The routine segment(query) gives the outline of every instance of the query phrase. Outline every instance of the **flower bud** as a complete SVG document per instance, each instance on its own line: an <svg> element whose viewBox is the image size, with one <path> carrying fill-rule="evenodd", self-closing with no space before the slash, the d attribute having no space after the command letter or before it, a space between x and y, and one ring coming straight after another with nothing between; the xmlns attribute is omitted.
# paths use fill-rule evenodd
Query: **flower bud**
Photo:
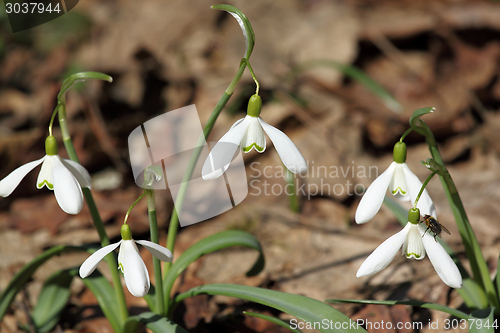
<svg viewBox="0 0 500 333"><path fill-rule="evenodd" d="M121 236L123 240L131 240L132 238L132 233L130 228L128 224L123 224L121 228Z"/></svg>
<svg viewBox="0 0 500 333"><path fill-rule="evenodd" d="M53 156L58 154L58 151L57 142L54 136L48 136L46 139L45 143L45 147L46 153L48 156Z"/></svg>
<svg viewBox="0 0 500 333"><path fill-rule="evenodd" d="M259 95L255 94L250 97L247 110L247 115L254 117L259 117L261 111L262 101L261 97Z"/></svg>
<svg viewBox="0 0 500 333"><path fill-rule="evenodd" d="M404 163L406 160L407 152L406 145L404 142L400 141L394 145L393 154L393 160L397 163Z"/></svg>
<svg viewBox="0 0 500 333"><path fill-rule="evenodd" d="M417 208L411 208L408 213L408 221L413 224L418 224L420 219L420 210Z"/></svg>

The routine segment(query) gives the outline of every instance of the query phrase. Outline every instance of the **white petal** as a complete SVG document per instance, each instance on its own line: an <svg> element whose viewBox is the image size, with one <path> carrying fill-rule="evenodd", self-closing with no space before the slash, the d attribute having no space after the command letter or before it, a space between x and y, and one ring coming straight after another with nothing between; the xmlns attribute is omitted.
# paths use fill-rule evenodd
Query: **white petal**
<svg viewBox="0 0 500 333"><path fill-rule="evenodd" d="M268 124L263 120L259 117L259 121L262 127L269 137L278 153L285 167L293 173L297 173L301 174L307 171L307 164L300 152L294 144L289 138L286 134L274 127Z"/></svg>
<svg viewBox="0 0 500 333"><path fill-rule="evenodd" d="M418 260L422 260L425 256L426 252L422 241L422 237L418 227L416 224L408 223L410 225L410 229L408 233L407 237L403 245L402 251L404 255L408 258L413 258Z"/></svg>
<svg viewBox="0 0 500 333"><path fill-rule="evenodd" d="M202 178L205 180L215 179L221 176L228 168L241 142L241 140L244 135L250 120L248 115L243 120L239 120L218 142L211 151L204 164L202 170Z"/></svg>
<svg viewBox="0 0 500 333"><path fill-rule="evenodd" d="M389 191L398 199L404 201L410 201L410 197L408 194L408 189L404 171L403 166L407 163L396 163L396 167L389 187Z"/></svg>
<svg viewBox="0 0 500 333"><path fill-rule="evenodd" d="M52 163L52 173L55 197L59 205L63 211L69 214L77 214L81 211L83 204L83 196L82 191L78 182L71 172L63 165L58 156L53 156Z"/></svg>
<svg viewBox="0 0 500 333"><path fill-rule="evenodd" d="M413 204L422 186L422 184L418 178L409 168L404 162L403 167L408 187L409 195L411 199L411 203ZM417 204L417 208L419 208L421 215L430 215L437 218L436 211L433 202L428 193L427 189L425 189L422 194Z"/></svg>
<svg viewBox="0 0 500 333"><path fill-rule="evenodd" d="M5 197L9 196L19 184L26 175L38 165L44 161L45 156L38 160L30 162L19 167L13 171L3 179L0 182L0 196Z"/></svg>
<svg viewBox="0 0 500 333"><path fill-rule="evenodd" d="M123 269L125 282L126 285L131 294L137 297L145 296L148 292L150 287L150 281L147 269L140 255L134 240L123 240L120 249L120 253L119 258L123 259L120 263Z"/></svg>
<svg viewBox="0 0 500 333"><path fill-rule="evenodd" d="M438 275L444 283L453 288L462 288L462 278L460 272L458 268L454 262L440 243L435 240L429 233L425 233L425 234L422 238L423 243L428 256L432 264ZM423 233L425 229L423 226L421 232Z"/></svg>
<svg viewBox="0 0 500 333"><path fill-rule="evenodd" d="M173 256L171 252L171 251L164 247L152 242L144 240L136 240L135 242L143 246L156 258L165 262L170 262L173 260Z"/></svg>
<svg viewBox="0 0 500 333"><path fill-rule="evenodd" d="M82 188L85 187L90 189L91 187L91 178L88 172L83 166L76 162L68 159L61 159L61 161L66 168L70 170L70 171L74 176L77 180Z"/></svg>
<svg viewBox="0 0 500 333"><path fill-rule="evenodd" d="M99 263L106 255L110 253L120 245L121 241L116 243L108 245L102 248L95 252L88 258L84 262L81 266L79 270L80 278L84 278L90 275L96 268Z"/></svg>
<svg viewBox="0 0 500 333"><path fill-rule="evenodd" d="M389 238L385 241L373 251L363 263L359 269L356 275L358 277L374 274L380 271L389 265L395 256L399 251L405 241L411 226L409 222L402 230Z"/></svg>
<svg viewBox="0 0 500 333"><path fill-rule="evenodd" d="M361 224L370 221L379 210L381 206L390 183L396 167L396 163L392 162L390 166L370 185L361 199L361 200L356 211L355 218L356 223Z"/></svg>
<svg viewBox="0 0 500 333"><path fill-rule="evenodd" d="M52 155L50 155L52 156L46 155L41 167L39 174L37 178L37 188L40 189L46 186L48 189L53 190L53 180L52 175L53 161L58 158L58 156Z"/></svg>
<svg viewBox="0 0 500 333"><path fill-rule="evenodd" d="M264 152L266 148L266 142L263 130L258 117L253 117L249 116L249 124L241 141L241 149L246 153L250 152L254 148L260 153Z"/></svg>

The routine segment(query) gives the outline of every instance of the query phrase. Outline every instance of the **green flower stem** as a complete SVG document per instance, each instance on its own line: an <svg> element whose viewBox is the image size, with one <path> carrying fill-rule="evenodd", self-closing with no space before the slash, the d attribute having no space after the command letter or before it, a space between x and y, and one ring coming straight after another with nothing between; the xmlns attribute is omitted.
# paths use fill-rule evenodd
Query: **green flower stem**
<svg viewBox="0 0 500 333"><path fill-rule="evenodd" d="M126 304L125 297L117 267L118 265L116 254L113 252L106 256L112 278L114 288L123 322L125 322L128 317L128 312ZM104 226L90 190L87 188L81 188L87 204L95 227L99 235L102 247L106 246L110 244L109 238L107 236ZM65 104L64 100L59 100L58 105L58 113L63 142L70 158L72 160L79 163L79 160L71 140L68 129Z"/></svg>
<svg viewBox="0 0 500 333"><path fill-rule="evenodd" d="M153 262L155 282L155 287L157 302L156 310L159 315L165 316L165 312L163 290L163 281L161 268L161 264L160 260L153 256ZM146 190L147 195L147 199L148 213L150 225L150 234L151 242L159 244L159 236L156 211L155 194L154 190Z"/></svg>
<svg viewBox="0 0 500 333"><path fill-rule="evenodd" d="M295 213L299 213L300 211L300 205L298 196L296 192L295 179L294 174L289 170L285 167L285 179L287 183L287 186L291 189L290 193L287 193L289 198L289 200L290 210Z"/></svg>
<svg viewBox="0 0 500 333"><path fill-rule="evenodd" d="M230 84L219 100L203 129L203 134L198 140L196 147L197 147L193 152L185 173L175 202L175 206L172 213L169 225L166 247L174 254L174 247L179 225L179 219L178 212L181 211L189 180L191 180L192 175L197 162L203 148L203 144L210 133L219 115L229 100L233 93L235 87L240 80L246 66L246 59L242 59L238 71ZM165 312L169 314L168 310L170 294L170 290L166 290L164 297L166 306ZM172 264L170 261L164 264L165 276Z"/></svg>
<svg viewBox="0 0 500 333"><path fill-rule="evenodd" d="M259 93L260 85L257 79L252 67L251 67L250 63L247 58L246 60L246 64L249 70L256 85L256 90L255 94L258 95Z"/></svg>
<svg viewBox="0 0 500 333"><path fill-rule="evenodd" d="M131 213L132 210L136 205L143 197L147 195L147 191L144 191L139 197L131 206L128 210L125 216L123 224L126 224L130 213ZM154 205L154 200L153 203ZM148 203L149 205L149 202Z"/></svg>
<svg viewBox="0 0 500 333"><path fill-rule="evenodd" d="M489 270L476 237L471 226L461 200L457 189L449 173L445 168L434 136L432 132L425 122L419 119L418 124L414 129L419 133L424 135L433 159L442 166L447 171L440 175L447 198L449 202L457 224L473 274L473 278L478 284L483 286L491 305L498 308L499 304L498 296L490 276Z"/></svg>
<svg viewBox="0 0 500 333"><path fill-rule="evenodd" d="M437 172L438 171L433 171L427 178L423 184L415 200L414 204L414 208L417 208L417 205L420 198L422 194L429 182Z"/></svg>

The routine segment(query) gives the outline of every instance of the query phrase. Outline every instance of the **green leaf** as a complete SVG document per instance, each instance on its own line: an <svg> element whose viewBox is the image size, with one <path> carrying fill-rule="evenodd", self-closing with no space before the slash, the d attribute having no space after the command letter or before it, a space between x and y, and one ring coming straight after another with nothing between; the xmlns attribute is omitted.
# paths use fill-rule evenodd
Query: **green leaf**
<svg viewBox="0 0 500 333"><path fill-rule="evenodd" d="M64 97L66 92L75 82L88 80L89 79L96 79L111 82L113 81L112 77L106 74L98 72L93 72L89 71L87 72L81 72L73 74L67 77L63 82L59 93L57 98L59 103L64 103Z"/></svg>
<svg viewBox="0 0 500 333"><path fill-rule="evenodd" d="M443 305L427 302L413 300L409 301L387 300L383 301L373 300L366 300L344 299L329 299L324 301L326 302L334 304L344 303L359 304L366 304L389 305L394 305L399 304L408 305L431 309L438 310L463 319L468 319L469 315L463 312Z"/></svg>
<svg viewBox="0 0 500 333"><path fill-rule="evenodd" d="M164 278L164 294L168 301L172 287L176 279L186 269L188 265L202 256L216 251L225 248L236 246L245 246L257 250L259 253L259 257L251 269L247 272L247 276L254 276L261 272L265 263L263 252L260 244L254 236L244 231L232 230L228 230L212 235L199 241L186 250L173 264L168 271Z"/></svg>
<svg viewBox="0 0 500 333"><path fill-rule="evenodd" d="M93 293L97 300L101 309L113 328L114 332L121 332L124 323L121 318L119 311L118 302L116 295L112 286L106 278L97 270L89 276L83 279L82 280L89 290Z"/></svg>
<svg viewBox="0 0 500 333"><path fill-rule="evenodd" d="M323 59L314 60L308 61L292 69L291 73L289 74L289 78L293 78L300 73L306 70L319 67L328 67L339 71L346 76L358 82L370 91L383 102L386 107L393 112L400 113L403 109L402 105L384 88L378 83L372 79L361 70L355 66L343 64L332 60Z"/></svg>
<svg viewBox="0 0 500 333"><path fill-rule="evenodd" d="M210 284L194 288L177 296L174 300L175 304L189 297L200 295L220 295L238 298L262 304L292 315L305 322L322 326L317 329L322 333L343 332L367 332L348 317L332 307L322 302L303 296L271 290L241 285L227 284ZM320 324L326 319L330 325L326 327Z"/></svg>
<svg viewBox="0 0 500 333"><path fill-rule="evenodd" d="M391 197L387 195L385 195L383 203L384 203L395 216L399 223L404 227L408 222L408 209L406 209L399 204L396 200Z"/></svg>
<svg viewBox="0 0 500 333"><path fill-rule="evenodd" d="M244 311L244 315L245 314L258 318L263 319L283 327L286 328L295 333L302 333L300 330L292 328L291 324L274 317L258 313Z"/></svg>
<svg viewBox="0 0 500 333"><path fill-rule="evenodd" d="M410 127L415 129L418 133L425 135L424 133L420 133L418 129L420 126L420 117L422 117L422 116L433 112L437 110L433 107L425 107L427 108L422 108L415 110L409 120Z"/></svg>
<svg viewBox="0 0 500 333"><path fill-rule="evenodd" d="M253 50L255 42L255 37L254 32L248 19L241 11L233 6L225 4L215 5L211 6L212 9L217 9L226 11L230 14L236 19L242 30L244 36L246 40L246 50L244 58L248 60Z"/></svg>
<svg viewBox="0 0 500 333"><path fill-rule="evenodd" d="M146 312L139 315L131 317L126 321L123 332L126 333L133 333L138 332L138 324L141 323L146 325L146 327L155 333L188 333L185 329L178 325L172 322L166 318L151 312Z"/></svg>
<svg viewBox="0 0 500 333"><path fill-rule="evenodd" d="M54 256L65 252L78 251L86 251L85 247L68 246L60 245L61 246L56 246L46 251L27 264L16 274L0 296L0 320L2 319L14 298L21 288L27 283L38 268L48 260Z"/></svg>
<svg viewBox="0 0 500 333"><path fill-rule="evenodd" d="M469 333L492 333L496 332L499 325L498 320L494 316L494 308L487 308L485 309L477 310L472 312L469 321Z"/></svg>
<svg viewBox="0 0 500 333"><path fill-rule="evenodd" d="M77 268L72 268L70 269L62 270L55 273L46 280L43 286L36 305L33 310L31 315L33 323L34 323L36 332L43 333L50 331L58 322L62 311L66 305L70 296L70 285L77 272Z"/></svg>

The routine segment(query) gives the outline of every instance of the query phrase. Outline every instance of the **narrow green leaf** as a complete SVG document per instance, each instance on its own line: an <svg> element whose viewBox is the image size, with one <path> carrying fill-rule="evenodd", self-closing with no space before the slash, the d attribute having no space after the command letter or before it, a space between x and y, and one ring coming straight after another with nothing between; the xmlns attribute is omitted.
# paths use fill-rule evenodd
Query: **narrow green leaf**
<svg viewBox="0 0 500 333"><path fill-rule="evenodd" d="M295 333L302 333L300 330L292 328L292 326L288 323L277 318L270 316L258 313L244 311L244 315L245 314L258 318L263 319L283 327L286 328Z"/></svg>
<svg viewBox="0 0 500 333"><path fill-rule="evenodd" d="M78 251L86 251L85 247L68 246L60 245L61 246L56 246L46 251L24 266L13 278L9 284L2 293L0 297L0 320L2 319L14 298L21 288L30 280L32 276L39 267L52 257L65 252Z"/></svg>
<svg viewBox="0 0 500 333"><path fill-rule="evenodd" d="M255 37L254 32L248 19L241 11L233 6L225 4L215 5L211 6L212 9L217 9L226 11L234 17L237 21L241 28L246 41L246 49L244 58L248 60L253 50L255 42Z"/></svg>
<svg viewBox="0 0 500 333"><path fill-rule="evenodd" d="M399 223L404 227L408 222L408 209L406 209L399 204L396 200L391 197L387 195L386 195L383 202L395 216Z"/></svg>
<svg viewBox="0 0 500 333"><path fill-rule="evenodd" d="M384 88L381 85L371 78L361 70L355 66L343 64L332 60L324 59L319 59L306 62L293 68L288 78L293 78L300 73L306 70L319 67L328 67L339 71L346 76L358 82L370 91L383 102L386 107L393 112L400 113L403 109L402 105Z"/></svg>
<svg viewBox="0 0 500 333"><path fill-rule="evenodd" d="M75 267L70 269L62 270L55 273L46 280L43 286L37 302L31 314L32 320L35 326L36 332L43 333L50 331L58 322L62 311L66 305L70 296L70 285L74 277L78 271Z"/></svg>
<svg viewBox="0 0 500 333"><path fill-rule="evenodd" d="M109 82L113 81L112 77L104 73L88 71L89 72L83 72L75 73L69 76L64 80L62 84L61 89L57 97L59 102L61 102L64 100L64 96L66 92L75 82L88 80L89 79L94 79L103 80Z"/></svg>
<svg viewBox="0 0 500 333"><path fill-rule="evenodd" d="M319 331L324 333L343 332L366 332L363 328L359 327L356 322L351 319L332 307L322 302L303 296L271 290L241 285L227 284L210 284L196 287L175 297L174 304L178 304L181 301L189 297L200 295L220 295L238 298L262 304L292 315L305 322L315 326Z"/></svg>
<svg viewBox="0 0 500 333"><path fill-rule="evenodd" d="M389 305L394 305L399 304L408 305L431 309L438 310L463 319L468 319L469 315L463 312L443 305L427 302L413 300L411 301L385 300L386 301L370 300L341 299L329 299L324 302L335 304L342 303L366 304Z"/></svg>
<svg viewBox="0 0 500 333"><path fill-rule="evenodd" d="M202 256L216 251L225 248L236 246L245 246L257 250L259 253L259 257L251 269L247 272L247 276L254 276L261 272L265 263L263 252L260 244L254 236L244 231L232 230L228 230L212 235L199 241L185 251L173 264L167 273L164 278L164 294L167 302L169 301L171 289L178 276L186 269L188 265Z"/></svg>
<svg viewBox="0 0 500 333"><path fill-rule="evenodd" d="M138 324L141 323L145 325L149 329L155 333L188 333L185 329L166 318L151 312L146 312L139 315L131 317L126 321L123 332L126 333L133 333L138 332Z"/></svg>
<svg viewBox="0 0 500 333"><path fill-rule="evenodd" d="M425 135L425 133L421 131L420 126L420 118L424 115L425 115L433 112L437 110L433 107L425 107L427 108L422 108L415 110L409 120L410 127L412 128L419 133L423 135Z"/></svg>
<svg viewBox="0 0 500 333"><path fill-rule="evenodd" d="M83 279L82 280L89 290L93 293L97 300L101 309L113 328L114 332L121 332L124 323L122 320L119 312L118 301L112 285L109 282L97 269L89 276Z"/></svg>
<svg viewBox="0 0 500 333"><path fill-rule="evenodd" d="M471 313L469 320L469 333L492 333L497 332L500 325L497 318L494 317L494 308L487 308L485 309L477 310Z"/></svg>

